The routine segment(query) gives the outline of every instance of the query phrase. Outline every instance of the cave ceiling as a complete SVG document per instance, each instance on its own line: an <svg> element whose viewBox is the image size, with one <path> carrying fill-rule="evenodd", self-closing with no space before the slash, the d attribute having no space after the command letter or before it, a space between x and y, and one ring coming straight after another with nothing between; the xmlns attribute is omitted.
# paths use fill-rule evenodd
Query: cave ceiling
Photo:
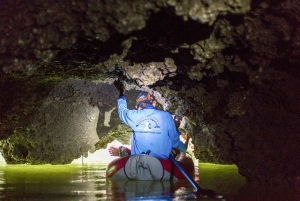
<svg viewBox="0 0 300 201"><path fill-rule="evenodd" d="M299 125L300 115L299 99L300 89L299 81L300 47L300 2L296 0L251 0L191 0L187 1L175 0L132 1L112 0L66 1L68 0L40 1L18 0L14 1L2 0L0 4L0 59L1 125L0 138L4 140L17 133L27 132L33 116L51 96L55 100L69 97L68 93L75 94L84 94L89 89L93 101L99 91L92 83L101 82L101 87L110 101L114 98L108 92L116 93L111 86L113 80L120 79L126 82L128 89L146 89L159 93L168 104L166 109L190 120L190 127L196 147L195 154L202 162L235 163L239 168L239 172L249 180L264 183L292 183L299 182L299 153L300 131ZM27 158L29 143L24 138L9 161L25 162L16 158ZM94 119L92 106L85 110L90 118ZM2 151L8 150L9 140L1 143ZM85 102L99 104L78 95ZM107 107L111 109L114 103L109 103ZM68 79L82 80L75 83ZM281 164L291 163L288 168ZM60 106L52 105L59 111ZM57 86L62 81L66 84ZM39 161L40 155L34 158ZM42 121L34 125L46 123ZM274 163L279 168L275 170ZM95 134L92 141L96 141Z"/></svg>

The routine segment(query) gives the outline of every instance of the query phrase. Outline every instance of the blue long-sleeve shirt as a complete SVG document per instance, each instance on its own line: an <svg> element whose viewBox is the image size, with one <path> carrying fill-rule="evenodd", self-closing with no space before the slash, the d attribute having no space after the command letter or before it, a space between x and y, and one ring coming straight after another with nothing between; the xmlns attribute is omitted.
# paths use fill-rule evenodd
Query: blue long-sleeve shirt
<svg viewBox="0 0 300 201"><path fill-rule="evenodd" d="M172 148L178 148L180 140L172 117L170 113L166 111L158 110L152 105L148 105L141 110L128 110L125 95L120 95L117 101L119 119L132 128L131 151L131 155L145 153L150 149L150 155L160 158L168 158Z"/></svg>

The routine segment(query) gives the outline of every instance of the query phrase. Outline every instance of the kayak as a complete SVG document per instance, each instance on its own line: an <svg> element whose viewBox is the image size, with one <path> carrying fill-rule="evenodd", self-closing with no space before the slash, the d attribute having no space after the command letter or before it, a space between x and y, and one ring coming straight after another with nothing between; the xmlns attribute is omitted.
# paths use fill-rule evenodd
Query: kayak
<svg viewBox="0 0 300 201"><path fill-rule="evenodd" d="M135 155L131 155L119 158L116 159L109 163L107 167L106 174L107 178L118 179L148 180L174 180L185 179L185 177L177 167L168 159L164 159L158 158L144 154L139 154ZM188 155L177 155L176 160L188 175L192 178L194 178L195 171L194 164L192 158Z"/></svg>

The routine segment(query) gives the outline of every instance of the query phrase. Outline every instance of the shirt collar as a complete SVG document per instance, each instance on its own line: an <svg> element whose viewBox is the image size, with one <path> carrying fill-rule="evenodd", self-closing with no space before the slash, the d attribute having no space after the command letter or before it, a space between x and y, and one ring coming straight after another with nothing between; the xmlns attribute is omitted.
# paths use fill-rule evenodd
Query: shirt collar
<svg viewBox="0 0 300 201"><path fill-rule="evenodd" d="M152 104L148 104L142 109L156 109Z"/></svg>

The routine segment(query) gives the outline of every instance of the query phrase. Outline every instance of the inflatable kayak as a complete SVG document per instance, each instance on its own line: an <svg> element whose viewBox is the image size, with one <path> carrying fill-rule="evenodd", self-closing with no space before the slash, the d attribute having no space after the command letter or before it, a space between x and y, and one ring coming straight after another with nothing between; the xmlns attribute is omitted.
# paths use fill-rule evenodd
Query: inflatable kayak
<svg viewBox="0 0 300 201"><path fill-rule="evenodd" d="M175 165L168 159L161 159L147 155L140 154L138 155L132 155L124 157L118 158L109 163L106 172L107 178L118 179L123 179L146 180L173 180L184 179L185 177ZM194 170L194 165L193 161L191 157L187 155L177 155L176 160L182 167L188 175L192 178L194 178L195 168Z"/></svg>

